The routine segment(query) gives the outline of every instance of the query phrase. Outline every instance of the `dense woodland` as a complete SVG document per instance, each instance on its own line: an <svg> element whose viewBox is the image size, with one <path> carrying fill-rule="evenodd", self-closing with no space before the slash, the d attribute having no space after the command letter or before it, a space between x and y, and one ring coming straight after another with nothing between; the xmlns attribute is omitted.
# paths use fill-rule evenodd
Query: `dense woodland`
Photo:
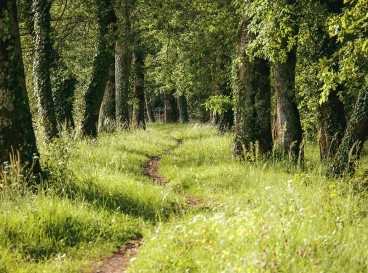
<svg viewBox="0 0 368 273"><path fill-rule="evenodd" d="M40 185L54 175L39 149L41 145L48 154L64 139L96 141L107 134L121 132L126 136L155 123L164 124L208 123L217 128L219 134L232 135L231 149L232 157L227 159L246 164L280 161L304 170L308 157L305 145L318 145L319 158L325 177L347 180L355 175L358 161L366 156L363 148L368 136L368 0L254 0L250 1L228 0L0 0L0 160L3 172L10 168L16 168L19 175L26 177L28 187ZM0 182L6 183L7 175L0 175Z"/></svg>
<svg viewBox="0 0 368 273"><path fill-rule="evenodd" d="M1 159L5 162L11 152L19 150L22 161L31 163L33 154L37 154L33 127L44 132L45 142L60 137L64 130L77 130L80 135L95 137L102 131L113 131L116 127L129 128L146 127L146 120L153 122L158 118L167 122L210 121L222 130L235 130L234 155L246 159L254 158L254 150L265 156L276 150L296 163L303 162L303 146L306 138L318 140L321 160L331 160L333 165L331 172L338 175L354 169L353 156L358 155L368 135L367 68L368 41L367 36L367 4L366 0L352 1L179 1L114 1L110 0L82 1L39 1L3 1L1 8L2 31L1 50ZM34 168L37 173L41 169L36 161ZM31 121L33 113L35 127Z"/></svg>

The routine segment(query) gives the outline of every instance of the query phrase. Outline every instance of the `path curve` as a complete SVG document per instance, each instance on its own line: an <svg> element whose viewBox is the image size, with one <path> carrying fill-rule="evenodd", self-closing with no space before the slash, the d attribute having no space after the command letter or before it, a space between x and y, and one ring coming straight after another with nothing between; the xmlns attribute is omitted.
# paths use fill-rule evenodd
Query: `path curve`
<svg viewBox="0 0 368 273"><path fill-rule="evenodd" d="M92 273L121 273L125 272L128 267L131 260L134 259L139 250L139 248L143 243L143 238L139 240L130 241L126 244L125 248L115 252L113 256L105 259L97 263L98 265L94 268L98 267L97 269L93 269ZM177 145L161 155L156 157L152 157L143 167L144 174L157 184L164 186L167 182L165 178L159 175L158 170L158 165L161 157L171 152L182 144L183 140L177 140ZM194 204L192 201L190 204Z"/></svg>

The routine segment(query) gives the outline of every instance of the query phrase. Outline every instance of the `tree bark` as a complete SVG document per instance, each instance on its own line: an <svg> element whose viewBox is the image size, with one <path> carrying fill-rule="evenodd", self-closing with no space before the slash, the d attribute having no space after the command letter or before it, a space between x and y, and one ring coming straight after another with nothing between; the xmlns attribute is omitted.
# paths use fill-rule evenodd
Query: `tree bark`
<svg viewBox="0 0 368 273"><path fill-rule="evenodd" d="M122 11L121 18L118 31L120 36L117 40L116 44L115 65L115 69L116 95L116 117L117 123L120 127L128 129L130 125L129 104L128 105L129 99L130 85L132 65L132 47L132 33L130 17L131 10L133 5L130 1L126 1L121 9Z"/></svg>
<svg viewBox="0 0 368 273"><path fill-rule="evenodd" d="M60 81L54 87L54 101L56 116L59 127L66 126L66 129L74 129L75 125L73 115L73 110L75 86L77 81L74 75L68 75L66 79L57 79Z"/></svg>
<svg viewBox="0 0 368 273"><path fill-rule="evenodd" d="M50 13L51 3L47 0L33 0L34 28L34 40L35 50L33 70L33 75L35 79L35 86L38 98L41 123L44 128L46 139L49 141L58 136L57 122L52 94L50 75L50 65L51 59L50 57L52 49L50 34L51 29L50 22Z"/></svg>
<svg viewBox="0 0 368 273"><path fill-rule="evenodd" d="M146 105L147 113L149 121L150 122L155 122L155 118L153 109L152 102L150 97L146 95L145 97L145 101Z"/></svg>
<svg viewBox="0 0 368 273"><path fill-rule="evenodd" d="M36 140L33 128L31 115L26 87L19 32L17 17L16 0L0 1L0 32L3 36L0 40L0 162L9 161L10 155L13 151L20 154L20 161L23 167L30 168L33 173L37 174L41 172L40 164L37 158L39 156L36 145Z"/></svg>
<svg viewBox="0 0 368 273"><path fill-rule="evenodd" d="M108 80L106 86L102 103L99 115L99 121L98 132L111 132L115 130L116 120L115 116L116 112L115 105L115 64L116 63L112 62L109 69Z"/></svg>
<svg viewBox="0 0 368 273"><path fill-rule="evenodd" d="M337 91L331 91L326 102L318 106L318 118L319 136L320 158L322 160L326 160L330 158L334 158L336 154L338 148L341 142L346 127L346 123L344 107L343 103L339 99L337 95Z"/></svg>
<svg viewBox="0 0 368 273"><path fill-rule="evenodd" d="M185 95L186 94L182 94L178 96L178 101L179 115L179 119L180 123L188 123L189 121L188 106L187 99Z"/></svg>
<svg viewBox="0 0 368 273"><path fill-rule="evenodd" d="M271 119L271 98L270 75L270 65L268 61L255 58L255 64L255 83L254 81L255 95L255 140L258 141L258 148L260 153L264 154L271 153L273 146L272 136Z"/></svg>
<svg viewBox="0 0 368 273"><path fill-rule="evenodd" d="M349 120L349 122L343 138L339 147L336 154L334 163L332 171L334 175L341 175L347 170L348 173L353 173L354 171L356 158L360 153L364 143L368 137L368 88L366 85L359 93L353 112Z"/></svg>
<svg viewBox="0 0 368 273"><path fill-rule="evenodd" d="M270 151L272 147L272 141L270 117L271 106L270 101L270 71L268 62L257 58L251 60L245 51L245 47L252 39L253 34L248 33L247 27L249 18L244 15L238 39L238 56L240 60L237 66L238 70L238 83L235 95L235 141L233 151L234 156L245 159L245 152L254 151L254 146L257 142L259 147L259 152L266 153ZM250 158L255 155L249 154Z"/></svg>
<svg viewBox="0 0 368 273"><path fill-rule="evenodd" d="M165 108L165 123L174 123L178 122L179 118L179 115L178 104L175 96L176 90L172 90L170 93L165 96L165 104L164 102Z"/></svg>
<svg viewBox="0 0 368 273"><path fill-rule="evenodd" d="M129 99L130 83L130 78L132 62L132 55L130 50L128 46L124 46L120 41L117 41L116 46L116 65L115 70L116 76L116 118L119 125L124 128L129 128L130 121L129 114L129 107L128 103Z"/></svg>
<svg viewBox="0 0 368 273"><path fill-rule="evenodd" d="M146 129L145 117L144 112L145 114L145 107L144 78L145 74L144 61L144 54L141 48L141 44L139 44L135 46L134 58L135 56L135 77L134 96L137 100L138 103L136 107L133 111L135 111L135 123L137 128L141 128Z"/></svg>
<svg viewBox="0 0 368 273"><path fill-rule="evenodd" d="M97 137L97 127L100 109L108 77L110 65L113 61L113 48L109 42L108 34L109 27L116 22L116 18L111 1L109 0L95 0L97 9L98 31L98 43L97 52L94 58L91 79L88 87L84 95L85 109L82 121L81 131L82 135L86 136Z"/></svg>

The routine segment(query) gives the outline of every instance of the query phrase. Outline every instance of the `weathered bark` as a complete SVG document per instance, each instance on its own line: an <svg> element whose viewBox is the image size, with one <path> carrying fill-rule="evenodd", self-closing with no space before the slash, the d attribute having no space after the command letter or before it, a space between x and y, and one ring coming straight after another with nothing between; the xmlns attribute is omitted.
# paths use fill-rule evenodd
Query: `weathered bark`
<svg viewBox="0 0 368 273"><path fill-rule="evenodd" d="M75 86L77 81L74 75L70 75L65 79L61 79L61 82L54 85L54 90L53 94L56 116L59 127L66 126L66 129L74 129L75 126L73 116L73 109Z"/></svg>
<svg viewBox="0 0 368 273"><path fill-rule="evenodd" d="M235 94L235 141L233 150L234 156L244 158L245 156L245 151L254 151L253 146L258 142L260 152L265 153L269 152L272 147L272 142L270 116L270 72L268 63L258 58L251 60L245 51L246 44L250 42L253 37L247 30L248 18L244 16L238 40L238 56L241 61L237 64L238 72L238 85Z"/></svg>
<svg viewBox="0 0 368 273"><path fill-rule="evenodd" d="M110 65L113 61L113 48L108 38L108 30L111 25L116 22L116 17L110 0L95 0L97 8L98 34L98 41L97 52L94 58L91 79L88 87L84 95L85 109L81 126L81 131L82 135L86 136L97 137L97 126L99 115L101 105L108 77Z"/></svg>
<svg viewBox="0 0 368 273"><path fill-rule="evenodd" d="M149 120L149 122L155 122L155 118L152 104L151 98L148 98L150 97L146 95L145 98L146 107L147 111L147 115Z"/></svg>
<svg viewBox="0 0 368 273"><path fill-rule="evenodd" d="M350 173L354 172L354 165L356 158L360 154L363 144L367 140L368 136L368 87L364 87L360 92L358 96L351 116L343 138L335 156L335 160L332 171L334 175L339 175L343 174L346 170Z"/></svg>
<svg viewBox="0 0 368 273"><path fill-rule="evenodd" d="M25 168L29 168L36 174L41 172L40 164L37 158L38 154L36 144L36 140L33 128L31 115L26 87L23 63L21 50L20 37L17 19L16 0L0 1L0 32L3 36L0 40L0 162L9 161L10 155L13 151L20 154L21 163Z"/></svg>
<svg viewBox="0 0 368 273"><path fill-rule="evenodd" d="M287 53L287 58L285 62L276 62L274 65L275 98L274 134L274 139L277 143L279 148L289 155L291 160L296 163L299 158L302 154L301 146L302 140L302 130L299 113L295 99L295 78L296 56L296 46L291 51Z"/></svg>
<svg viewBox="0 0 368 273"><path fill-rule="evenodd" d="M178 96L178 103L179 115L179 119L180 123L187 123L189 122L188 105L187 100L185 94L182 94Z"/></svg>
<svg viewBox="0 0 368 273"><path fill-rule="evenodd" d="M52 47L50 36L51 27L50 24L50 14L51 2L47 0L33 0L34 28L34 40L35 50L33 70L33 74L35 81L35 86L38 98L39 106L39 114L41 121L47 140L51 140L58 136L57 122L52 94L50 75L50 67Z"/></svg>
<svg viewBox="0 0 368 273"><path fill-rule="evenodd" d="M144 81L145 71L144 64L144 54L142 50L138 44L135 48L134 56L135 62L134 61L135 68L134 97L138 103L133 110L135 112L134 117L133 127L146 129L145 117L144 112L145 114L145 104Z"/></svg>
<svg viewBox="0 0 368 273"><path fill-rule="evenodd" d="M116 63L112 62L109 69L108 80L106 85L103 99L100 110L99 117L99 121L98 132L110 132L114 131L115 127L116 120L115 116L116 112L115 105L115 64Z"/></svg>

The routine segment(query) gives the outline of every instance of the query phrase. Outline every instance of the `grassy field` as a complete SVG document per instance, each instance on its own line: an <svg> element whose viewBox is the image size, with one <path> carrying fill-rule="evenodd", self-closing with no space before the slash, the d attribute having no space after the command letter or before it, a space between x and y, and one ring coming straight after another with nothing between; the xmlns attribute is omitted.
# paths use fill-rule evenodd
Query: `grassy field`
<svg viewBox="0 0 368 273"><path fill-rule="evenodd" d="M150 125L146 131L131 131L99 136L98 140L73 140L65 137L51 146L42 148L42 165L49 173L49 178L37 189L27 190L19 177L9 176L5 182L2 174L0 197L0 272L73 272L88 271L89 262L111 252L131 239L144 237L144 245L136 258L131 263L128 272L366 272L368 268L368 238L367 225L368 200L364 167L366 163L362 161L355 177L347 179L331 179L324 175L326 167L319 164L318 149L311 143L306 145L306 160L304 168L297 168L286 162L272 160L247 163L232 160L231 151L233 136L229 134L221 135L213 128L206 125L191 124L187 125ZM166 178L167 184L163 187L157 185L144 175L143 166L151 157L166 153L159 163L160 175ZM186 206L185 195L202 201L197 207Z"/></svg>

